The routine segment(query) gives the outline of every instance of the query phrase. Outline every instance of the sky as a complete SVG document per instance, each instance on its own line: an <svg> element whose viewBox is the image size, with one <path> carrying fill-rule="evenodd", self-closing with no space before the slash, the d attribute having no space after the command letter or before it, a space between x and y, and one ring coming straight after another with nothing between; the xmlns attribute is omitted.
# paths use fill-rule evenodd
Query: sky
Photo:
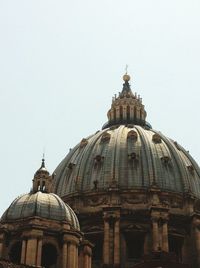
<svg viewBox="0 0 200 268"><path fill-rule="evenodd" d="M43 151L45 151L46 165L51 174L65 156L80 140L98 131L107 120L106 114L111 104L112 97L122 89L122 77L128 64L128 72L131 76L131 89L141 95L147 112L147 121L151 123L154 129L177 141L200 163L200 148L199 143L200 131L199 116L200 90L200 0L100 0L57 0L0 0L0 118L1 128L0 139L0 166L1 170L0 179L0 215L18 195L29 192L35 171L40 167Z"/></svg>

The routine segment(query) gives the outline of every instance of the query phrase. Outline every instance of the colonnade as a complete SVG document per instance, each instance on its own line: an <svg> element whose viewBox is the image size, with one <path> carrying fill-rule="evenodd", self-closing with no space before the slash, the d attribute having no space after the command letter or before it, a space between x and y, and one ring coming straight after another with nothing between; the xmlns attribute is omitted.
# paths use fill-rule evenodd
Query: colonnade
<svg viewBox="0 0 200 268"><path fill-rule="evenodd" d="M93 245L88 241L80 238L82 237L72 232L67 233L63 235L63 239L61 251L59 253L59 243L55 238L53 245L51 238L48 242L48 238L45 238L43 231L37 230L31 229L33 230L23 232L22 236L21 251L21 257L20 264L22 264L37 267L42 267L42 252L44 243L50 244L55 247L57 254L58 258L57 263L58 267L67 268L91 268L92 258L92 249ZM0 258L6 258L5 254L5 234L1 232L0 237ZM15 241L12 242L15 244Z"/></svg>
<svg viewBox="0 0 200 268"><path fill-rule="evenodd" d="M103 258L104 267L120 267L121 258L120 253L121 242L120 241L120 210L115 208L110 208L103 211L104 231ZM169 225L168 227L169 220L169 216L168 209L164 208L153 208L151 211L151 229L150 233L146 233L144 241L144 254L151 254L151 252L161 251L166 253L169 252ZM191 230L190 234L184 236L182 248L182 263L189 263L193 262L195 268L200 268L200 215L195 215L197 216L193 216L191 223Z"/></svg>

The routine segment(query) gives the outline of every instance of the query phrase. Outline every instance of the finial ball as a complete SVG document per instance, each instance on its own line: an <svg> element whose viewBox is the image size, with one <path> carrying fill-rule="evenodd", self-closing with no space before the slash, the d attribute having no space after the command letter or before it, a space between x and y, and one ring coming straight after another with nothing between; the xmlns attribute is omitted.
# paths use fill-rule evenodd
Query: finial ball
<svg viewBox="0 0 200 268"><path fill-rule="evenodd" d="M126 73L123 77L123 79L125 82L130 80L131 79L129 75L127 74Z"/></svg>

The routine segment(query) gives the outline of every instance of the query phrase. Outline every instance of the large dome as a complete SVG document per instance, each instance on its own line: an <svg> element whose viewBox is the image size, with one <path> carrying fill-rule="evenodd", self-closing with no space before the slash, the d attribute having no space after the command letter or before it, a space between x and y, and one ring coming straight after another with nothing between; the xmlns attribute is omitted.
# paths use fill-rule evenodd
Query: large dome
<svg viewBox="0 0 200 268"><path fill-rule="evenodd" d="M25 194L20 196L15 199L7 210L6 210L1 219L2 222L6 222L15 220L24 219L30 217L35 217L35 216L47 219L49 220L66 221L74 228L78 230L80 229L78 220L75 214L72 209L59 198L56 194L50 193L43 193L39 191L38 192Z"/></svg>
<svg viewBox="0 0 200 268"><path fill-rule="evenodd" d="M112 104L108 114L108 122L103 126L103 130L83 140L73 149L69 153L56 169L53 182L54 192L60 196L68 198L76 193L83 193L95 190L107 190L113 186L120 190L135 189L147 189L153 185L159 187L162 191L182 193L189 192L200 199L200 168L187 151L176 142L168 138L159 132L153 130L151 126L146 120L146 112L140 96L132 92L129 83L130 77L126 74L123 78L124 82L122 91L112 99Z"/></svg>
<svg viewBox="0 0 200 268"><path fill-rule="evenodd" d="M166 191L182 193L189 192L193 193L196 197L200 198L200 170L197 164L186 150L177 143L158 132L149 128L136 125L121 125L108 128L98 132L86 139L83 139L66 157L55 170L54 190L59 196L64 197L79 192L93 191L95 187L99 190L107 190L111 187L113 183L122 190L133 189L146 189L155 183L161 190Z"/></svg>

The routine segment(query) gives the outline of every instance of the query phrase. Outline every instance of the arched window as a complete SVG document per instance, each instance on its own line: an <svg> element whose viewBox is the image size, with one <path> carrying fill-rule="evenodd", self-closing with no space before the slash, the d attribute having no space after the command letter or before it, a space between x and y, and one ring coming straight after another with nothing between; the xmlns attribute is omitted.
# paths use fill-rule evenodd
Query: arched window
<svg viewBox="0 0 200 268"><path fill-rule="evenodd" d="M131 263L137 263L142 257L144 253L144 234L139 232L128 232L125 234L126 246L126 254L127 260Z"/></svg>
<svg viewBox="0 0 200 268"><path fill-rule="evenodd" d="M179 236L171 235L169 235L169 251L175 253L178 259L178 261L181 261L182 259L182 249L183 241L183 237Z"/></svg>
<svg viewBox="0 0 200 268"><path fill-rule="evenodd" d="M15 243L14 243L11 248L9 254L9 258L12 263L16 264L20 264L21 262L21 255L22 247L22 243L23 242L19 241Z"/></svg>
<svg viewBox="0 0 200 268"><path fill-rule="evenodd" d="M42 255L41 266L47 268L56 268L57 266L57 252L56 247L49 243L42 245Z"/></svg>
<svg viewBox="0 0 200 268"><path fill-rule="evenodd" d="M92 250L92 267L96 268L101 266L102 265L103 251L103 233L97 231L96 233L94 230L93 234L90 234L86 236L89 241L93 244L94 244L94 248Z"/></svg>

